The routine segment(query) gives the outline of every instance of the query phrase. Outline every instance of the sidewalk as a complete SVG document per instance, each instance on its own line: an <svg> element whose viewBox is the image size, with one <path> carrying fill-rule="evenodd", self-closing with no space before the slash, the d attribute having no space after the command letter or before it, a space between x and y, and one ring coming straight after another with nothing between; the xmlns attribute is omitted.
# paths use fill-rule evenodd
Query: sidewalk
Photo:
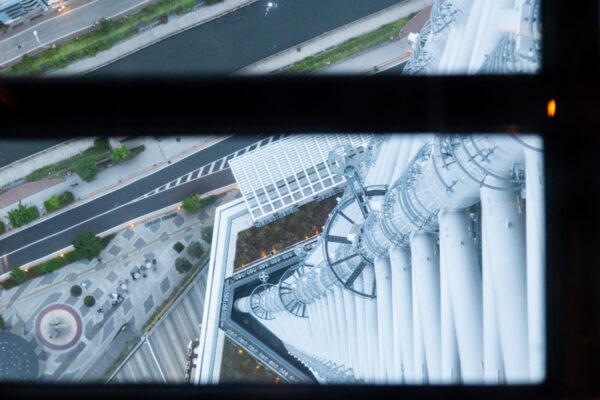
<svg viewBox="0 0 600 400"><path fill-rule="evenodd" d="M47 214L43 202L53 195L58 195L67 190L74 194L76 202L48 215L53 216L82 204L82 202L91 200L157 171L170 163L191 154L226 138L213 136L181 137L179 141L174 137L163 138L158 140L151 138L142 138L145 150L132 159L101 171L95 180L88 183L84 182L75 174L65 177L62 182L51 181L56 184L49 186L48 181L41 181L33 186L41 191L34 193L28 192L21 186L1 194L0 199L0 219L8 226L7 212L16 207L19 200L26 206L35 205L39 209L41 217L27 225L7 232L0 236L0 239L21 229L25 229L44 219Z"/></svg>
<svg viewBox="0 0 600 400"><path fill-rule="evenodd" d="M27 175L35 170L58 161L67 159L79 154L86 149L94 145L94 138L83 138L81 139L74 139L68 140L46 149L21 159L15 161L1 168L0 169L0 187L4 190L15 186Z"/></svg>
<svg viewBox="0 0 600 400"><path fill-rule="evenodd" d="M384 25L391 23L419 11L432 4L434 0L407 0L365 17L323 34L293 47L289 48L253 64L243 68L235 73L237 75L259 75L273 73L284 69L299 61L311 56L317 55L334 47L354 37L359 36L377 29Z"/></svg>
<svg viewBox="0 0 600 400"><path fill-rule="evenodd" d="M93 57L88 57L74 62L63 69L48 72L46 75L51 76L76 75L90 72L131 54L160 41L194 27L215 20L222 16L254 3L259 0L224 0L223 2L207 6L201 6L196 10L180 16L175 15L169 17L169 21L165 24L155 26L115 45L110 49L99 53Z"/></svg>
<svg viewBox="0 0 600 400"><path fill-rule="evenodd" d="M406 61L410 57L411 46L406 37L402 39L391 41L357 54L321 69L314 73L319 74L372 74L385 71L387 69Z"/></svg>

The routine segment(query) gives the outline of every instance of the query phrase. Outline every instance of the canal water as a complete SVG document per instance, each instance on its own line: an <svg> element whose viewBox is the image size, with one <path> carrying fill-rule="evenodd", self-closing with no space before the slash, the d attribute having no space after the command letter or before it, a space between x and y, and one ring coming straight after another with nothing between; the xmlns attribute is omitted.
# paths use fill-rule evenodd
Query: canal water
<svg viewBox="0 0 600 400"><path fill-rule="evenodd" d="M57 138L55 139L39 139L17 140L0 140L0 167L5 166L15 161L51 147L60 143L66 140L65 138Z"/></svg>
<svg viewBox="0 0 600 400"><path fill-rule="evenodd" d="M188 75L229 74L273 54L399 2L398 0L262 0L209 23L196 27L164 40L91 73L86 77L130 77L144 75L170 75L177 76ZM269 8L267 3L272 3L273 7Z"/></svg>

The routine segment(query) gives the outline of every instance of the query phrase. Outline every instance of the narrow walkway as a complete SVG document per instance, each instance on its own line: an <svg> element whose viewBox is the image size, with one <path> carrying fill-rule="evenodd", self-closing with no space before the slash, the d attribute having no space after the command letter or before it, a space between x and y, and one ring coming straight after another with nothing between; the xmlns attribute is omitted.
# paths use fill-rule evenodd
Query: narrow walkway
<svg viewBox="0 0 600 400"><path fill-rule="evenodd" d="M302 60L307 57L316 55L328 50L354 37L359 36L377 29L384 25L391 23L423 9L432 4L433 0L406 0L404 1L329 32L326 32L319 36L293 47L282 51L276 54L244 68L236 72L236 74L243 75L267 74L279 71L288 67L294 63Z"/></svg>
<svg viewBox="0 0 600 400"><path fill-rule="evenodd" d="M1 194L0 195L0 209L2 209L16 203L20 200L29 196L62 183L66 180L62 178L57 178L55 179L51 179L27 183L20 185Z"/></svg>

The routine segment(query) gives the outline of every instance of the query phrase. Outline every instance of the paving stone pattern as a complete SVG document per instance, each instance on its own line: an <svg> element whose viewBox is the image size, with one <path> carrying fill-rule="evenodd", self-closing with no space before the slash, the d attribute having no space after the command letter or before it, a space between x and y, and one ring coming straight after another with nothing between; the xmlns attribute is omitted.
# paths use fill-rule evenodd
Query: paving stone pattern
<svg viewBox="0 0 600 400"><path fill-rule="evenodd" d="M109 251L109 252L111 255L116 256L120 253L121 249L122 248L116 245L112 245Z"/></svg>
<svg viewBox="0 0 600 400"><path fill-rule="evenodd" d="M135 242L134 246L135 248L139 248L145 245L147 243L143 240L145 239L140 238Z"/></svg>
<svg viewBox="0 0 600 400"><path fill-rule="evenodd" d="M118 277L118 275L113 271L111 271L106 277L106 278L110 283L114 283Z"/></svg>
<svg viewBox="0 0 600 400"><path fill-rule="evenodd" d="M145 313L147 313L151 310L154 305L154 299L152 295L150 295L144 302L144 309Z"/></svg>
<svg viewBox="0 0 600 400"><path fill-rule="evenodd" d="M163 294L169 289L171 285L170 286L170 281L168 277L166 277L161 283L160 287Z"/></svg>

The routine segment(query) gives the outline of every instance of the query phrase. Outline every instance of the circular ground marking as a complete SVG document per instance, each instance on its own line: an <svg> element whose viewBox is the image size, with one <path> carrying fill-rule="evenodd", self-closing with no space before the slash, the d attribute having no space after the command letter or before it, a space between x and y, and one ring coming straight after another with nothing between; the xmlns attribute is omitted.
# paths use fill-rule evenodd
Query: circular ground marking
<svg viewBox="0 0 600 400"><path fill-rule="evenodd" d="M4 332L0 332L0 381L28 381L37 379L39 364L35 351L35 347L20 336L12 333Z"/></svg>
<svg viewBox="0 0 600 400"><path fill-rule="evenodd" d="M78 343L81 337L82 331L82 323L81 318L77 312L70 306L63 304L54 304L43 309L37 317L35 323L35 328L37 337L43 345L52 350L63 350L70 349ZM53 332L54 327L58 328Z"/></svg>

